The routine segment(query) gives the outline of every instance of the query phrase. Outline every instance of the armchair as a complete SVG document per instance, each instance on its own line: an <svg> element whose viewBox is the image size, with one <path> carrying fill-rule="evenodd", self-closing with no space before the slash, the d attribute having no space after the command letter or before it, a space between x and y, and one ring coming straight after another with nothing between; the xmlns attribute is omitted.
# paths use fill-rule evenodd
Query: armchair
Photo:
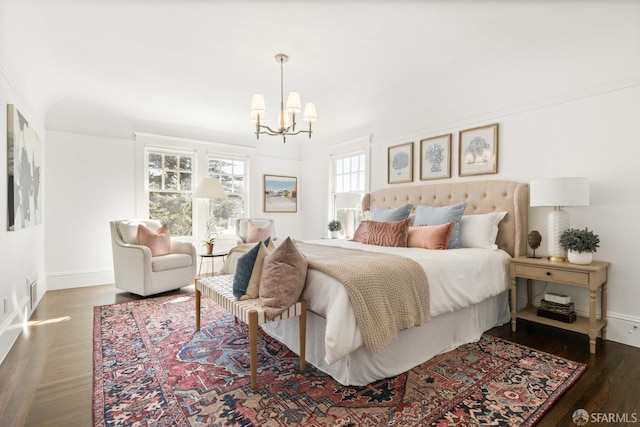
<svg viewBox="0 0 640 427"><path fill-rule="evenodd" d="M257 227L261 228L266 227L270 227L270 236L273 241L277 239L276 237L274 220L265 218L242 218L236 220L236 244L241 245L239 244L248 243L249 231L249 220ZM263 240L264 239L259 239L255 241Z"/></svg>
<svg viewBox="0 0 640 427"><path fill-rule="evenodd" d="M197 259L195 246L188 242L171 239L171 253L159 256L152 256L149 247L135 244L138 224L143 224L155 232L162 224L156 220L117 220L110 221L115 281L116 287L141 296L151 295L183 287L192 284L196 276Z"/></svg>

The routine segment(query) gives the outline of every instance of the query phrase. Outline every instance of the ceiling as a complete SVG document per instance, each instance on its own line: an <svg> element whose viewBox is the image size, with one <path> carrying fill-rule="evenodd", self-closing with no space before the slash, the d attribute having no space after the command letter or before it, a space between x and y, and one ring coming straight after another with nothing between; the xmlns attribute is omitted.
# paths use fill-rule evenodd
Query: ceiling
<svg viewBox="0 0 640 427"><path fill-rule="evenodd" d="M318 112L314 140L335 141L371 133L383 138L437 126L638 75L640 66L639 1L472 1L354 1L72 0L0 0L0 67L47 129L131 139L134 131L255 145L249 110L252 93L263 92L267 103L267 121L275 122L279 100L279 67L273 56L281 51L291 57L284 70L285 91L299 90L303 102L315 102Z"/></svg>

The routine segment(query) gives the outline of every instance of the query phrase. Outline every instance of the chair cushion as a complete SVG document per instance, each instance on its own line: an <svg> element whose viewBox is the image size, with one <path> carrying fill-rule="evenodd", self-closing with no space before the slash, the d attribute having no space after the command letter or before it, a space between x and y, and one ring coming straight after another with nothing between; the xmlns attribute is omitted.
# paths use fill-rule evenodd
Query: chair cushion
<svg viewBox="0 0 640 427"><path fill-rule="evenodd" d="M302 293L306 280L308 263L304 255L300 253L291 239L287 237L283 243L272 253L265 258L262 271L259 288L259 297L267 319L271 320L286 310L298 301Z"/></svg>
<svg viewBox="0 0 640 427"><path fill-rule="evenodd" d="M154 232L143 224L139 224L138 227L136 240L136 244L147 246L151 251L152 256L159 256L171 253L171 240L169 230L166 224L162 226Z"/></svg>
<svg viewBox="0 0 640 427"><path fill-rule="evenodd" d="M151 261L152 265L152 271L156 272L184 267L192 266L192 256L185 254L169 254L165 255L152 257Z"/></svg>
<svg viewBox="0 0 640 427"><path fill-rule="evenodd" d="M269 222L263 225L259 225L252 220L248 220L247 231L246 243L253 243L257 242L262 241L270 237L272 232L272 224Z"/></svg>

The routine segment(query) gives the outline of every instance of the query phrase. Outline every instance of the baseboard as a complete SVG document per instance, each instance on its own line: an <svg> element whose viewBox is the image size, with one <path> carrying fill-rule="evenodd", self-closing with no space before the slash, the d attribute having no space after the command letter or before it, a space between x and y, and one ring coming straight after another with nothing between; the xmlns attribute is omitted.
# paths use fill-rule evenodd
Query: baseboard
<svg viewBox="0 0 640 427"><path fill-rule="evenodd" d="M607 313L607 331L606 336L608 340L640 348L640 317L626 315L621 313L613 312L609 310ZM575 309L577 315L585 317L589 317L589 311L588 307L582 306L576 306ZM517 304L519 308L526 306L526 298L518 298ZM598 308L596 312L598 319L600 316L600 311Z"/></svg>
<svg viewBox="0 0 640 427"><path fill-rule="evenodd" d="M18 308L8 315L0 326L0 363L2 363L22 331L24 322L30 317L29 305L29 297L23 297L18 304Z"/></svg>
<svg viewBox="0 0 640 427"><path fill-rule="evenodd" d="M114 283L114 274L112 269L96 269L94 270L70 271L64 272L52 273L47 275L47 290L57 290L100 285Z"/></svg>

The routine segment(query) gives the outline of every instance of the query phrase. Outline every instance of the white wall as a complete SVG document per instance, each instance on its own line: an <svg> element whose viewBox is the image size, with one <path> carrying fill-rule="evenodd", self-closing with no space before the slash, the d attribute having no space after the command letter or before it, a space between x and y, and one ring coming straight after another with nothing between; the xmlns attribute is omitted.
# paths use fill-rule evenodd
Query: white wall
<svg viewBox="0 0 640 427"><path fill-rule="evenodd" d="M8 194L7 189L7 156L6 143L2 143L4 149L0 150L0 199L3 206L0 210L0 264L0 363L22 330L22 324L30 317L29 297L27 278L38 278L38 302L46 290L44 255L44 224L15 231L7 231L8 218L6 206ZM27 121L37 132L41 140L43 149L46 145L44 130L41 125L43 117L38 117L23 100L19 90L15 88L1 65L0 68L0 134L3 139L7 136L7 104L14 104ZM43 172L46 172L46 158L43 156ZM41 190L46 192L46 184L43 179ZM4 298L7 298L7 311L4 310ZM43 208L46 213L46 199Z"/></svg>
<svg viewBox="0 0 640 427"><path fill-rule="evenodd" d="M387 184L387 147L410 141L414 141L414 185L425 184L419 180L419 139L449 133L453 133L452 156L452 178L433 182L442 182L481 179L503 179L527 182L537 178L571 176L587 176L591 183L591 203L589 207L567 208L571 216L571 227L592 229L600 236L601 245L594 259L610 261L608 316L609 320L608 339L640 347L640 330L633 329L633 325L640 325L640 288L636 246L640 235L640 223L636 218L640 208L640 169L637 165L640 158L640 77L569 94L559 94L536 103L509 108L460 121L454 121L410 134L399 133L395 138L380 140L373 134L371 148L371 189L393 187ZM499 122L499 157L498 174L458 178L458 132L464 129ZM543 244L537 254L544 255L546 251L546 219L550 208L530 208L529 230L538 229L543 237ZM576 304L576 310L583 315L588 312L588 292L574 287L549 284L547 291L555 290L571 295ZM325 160L305 159L305 172L320 174L327 163L325 155ZM316 231L327 219L314 211L315 217L307 220ZM543 292L543 283L536 283L534 296ZM420 123L414 123L412 128L418 128ZM523 288L518 295L526 295Z"/></svg>

